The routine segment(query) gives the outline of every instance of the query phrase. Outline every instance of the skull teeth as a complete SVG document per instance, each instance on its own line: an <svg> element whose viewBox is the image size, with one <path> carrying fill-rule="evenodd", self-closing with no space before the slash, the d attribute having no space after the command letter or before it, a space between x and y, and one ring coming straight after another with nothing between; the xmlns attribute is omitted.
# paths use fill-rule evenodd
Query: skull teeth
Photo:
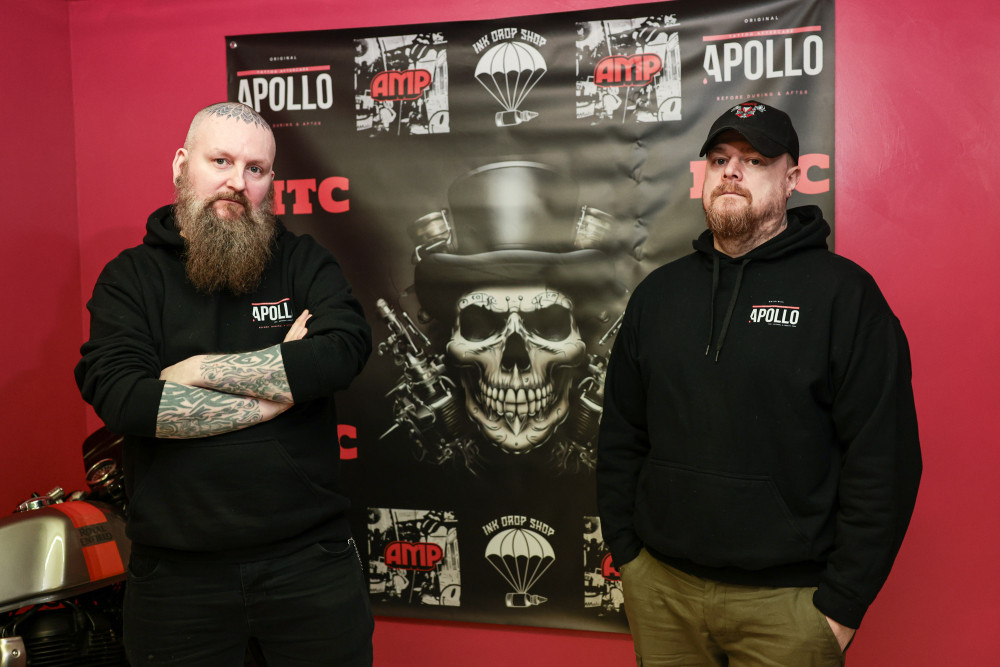
<svg viewBox="0 0 1000 667"><path fill-rule="evenodd" d="M524 388L514 389L510 387L504 388L480 382L480 391L481 405L489 411L491 418L495 419L501 416L505 417L512 426L517 425L519 431L524 420L545 412L551 401L553 389L551 384L536 388Z"/></svg>

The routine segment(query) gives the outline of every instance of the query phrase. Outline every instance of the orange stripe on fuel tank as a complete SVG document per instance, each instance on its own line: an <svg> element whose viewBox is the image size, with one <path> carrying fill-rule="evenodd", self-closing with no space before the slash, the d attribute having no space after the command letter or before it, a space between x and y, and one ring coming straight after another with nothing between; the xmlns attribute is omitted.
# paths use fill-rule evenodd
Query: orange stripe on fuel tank
<svg viewBox="0 0 1000 667"><path fill-rule="evenodd" d="M107 518L103 512L95 506L83 501L70 501L49 506L68 516L79 533L83 545L82 549L90 580L95 582L124 573L124 567L117 543L109 530L101 531L100 526L107 523Z"/></svg>

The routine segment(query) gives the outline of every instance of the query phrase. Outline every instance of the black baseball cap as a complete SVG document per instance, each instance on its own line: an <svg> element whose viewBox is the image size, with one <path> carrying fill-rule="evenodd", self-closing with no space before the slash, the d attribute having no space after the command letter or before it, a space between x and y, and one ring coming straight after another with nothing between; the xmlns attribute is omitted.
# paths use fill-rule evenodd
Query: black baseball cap
<svg viewBox="0 0 1000 667"><path fill-rule="evenodd" d="M719 135L728 130L734 130L740 134L761 154L767 157L776 157L785 153L789 153L797 165L799 157L799 141L789 116L781 110L753 99L731 107L714 122L699 155L704 156L715 143Z"/></svg>

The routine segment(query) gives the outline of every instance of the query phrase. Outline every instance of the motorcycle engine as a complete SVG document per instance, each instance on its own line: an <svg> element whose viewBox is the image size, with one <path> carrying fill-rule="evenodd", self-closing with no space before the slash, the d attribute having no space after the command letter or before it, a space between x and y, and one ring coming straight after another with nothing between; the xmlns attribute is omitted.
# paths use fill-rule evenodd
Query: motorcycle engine
<svg viewBox="0 0 1000 667"><path fill-rule="evenodd" d="M28 665L26 657L30 656L30 667L115 667L128 665L121 639L121 615L123 588L120 584L74 598L35 606L9 614L3 620L0 636L12 639L12 643L0 652L0 666L5 667L19 667Z"/></svg>

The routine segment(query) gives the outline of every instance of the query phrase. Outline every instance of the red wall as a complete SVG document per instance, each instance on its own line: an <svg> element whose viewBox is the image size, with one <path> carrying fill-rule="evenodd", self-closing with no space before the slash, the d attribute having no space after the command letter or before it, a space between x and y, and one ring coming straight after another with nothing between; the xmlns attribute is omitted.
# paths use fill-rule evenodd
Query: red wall
<svg viewBox="0 0 1000 667"><path fill-rule="evenodd" d="M924 479L912 526L887 585L869 613L850 653L850 665L991 665L990 638L1000 623L1000 579L994 571L1000 556L1000 486L992 477L1000 467L1000 411L993 379L1000 376L1000 316L994 283L1000 276L993 254L1000 243L1000 218L988 204L997 191L992 170L998 133L993 111L1000 108L1000 48L994 34L1000 8L993 0L945 3L922 0L838 0L836 29L837 103L837 249L873 272L903 323L911 343L925 465ZM82 434L99 423L76 396L70 373L87 324L81 310L101 266L122 248L140 241L146 214L171 196L170 161L192 113L209 101L225 98L224 35L484 18L625 4L616 0L430 0L347 2L340 0L174 0L166 4L149 0L6 0L0 8L4 129L11 210L3 219L3 272L9 298L3 337L4 436L0 511L31 490L44 490L56 483L79 489L78 454ZM378 618L375 657L379 665L631 665L628 636Z"/></svg>
<svg viewBox="0 0 1000 667"><path fill-rule="evenodd" d="M836 46L837 250L871 270L903 324L910 341L925 473L910 529L892 573L858 635L855 665L997 665L993 637L1000 622L998 561L1000 557L1000 402L1000 300L994 292L1000 273L996 259L1000 241L1000 215L993 199L1000 191L991 168L999 150L996 114L1000 106L1000 42L996 37L1000 7L994 0L948 3L925 0L891 0L879 3L854 0L838 3Z"/></svg>
<svg viewBox="0 0 1000 667"><path fill-rule="evenodd" d="M85 433L85 411L71 373L80 344L81 312L73 105L73 88L71 76L69 4L59 0L16 0L0 6L0 131L2 135L2 172L7 193L0 216L0 277L3 303L0 307L0 509L2 517L33 492L45 493L57 484L79 489L83 474L79 450Z"/></svg>

